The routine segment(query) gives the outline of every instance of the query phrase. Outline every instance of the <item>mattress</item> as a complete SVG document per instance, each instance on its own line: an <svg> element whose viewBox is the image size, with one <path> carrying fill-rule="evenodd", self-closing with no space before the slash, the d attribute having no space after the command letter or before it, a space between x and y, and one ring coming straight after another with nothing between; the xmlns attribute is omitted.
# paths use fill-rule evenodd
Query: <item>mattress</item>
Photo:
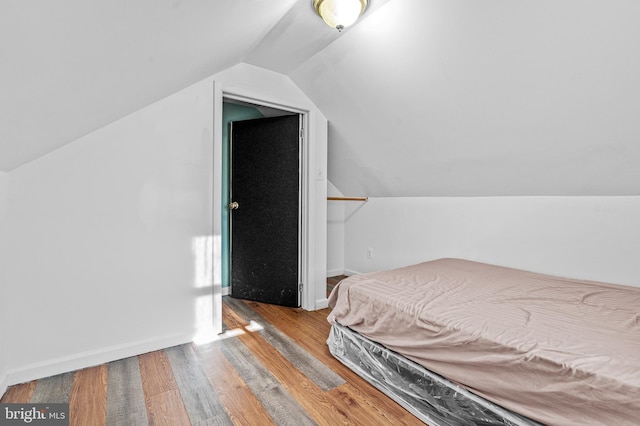
<svg viewBox="0 0 640 426"><path fill-rule="evenodd" d="M333 323L327 342L331 355L404 407L429 426L540 426L540 423L524 418L475 395L458 385L426 369L422 366L380 345L345 327Z"/></svg>
<svg viewBox="0 0 640 426"><path fill-rule="evenodd" d="M440 259L402 268L350 277L337 285L329 297L329 304L332 308L328 322L344 326L501 406L542 423L557 425L612 424L637 424L640 411L640 288L557 277L458 259Z"/></svg>

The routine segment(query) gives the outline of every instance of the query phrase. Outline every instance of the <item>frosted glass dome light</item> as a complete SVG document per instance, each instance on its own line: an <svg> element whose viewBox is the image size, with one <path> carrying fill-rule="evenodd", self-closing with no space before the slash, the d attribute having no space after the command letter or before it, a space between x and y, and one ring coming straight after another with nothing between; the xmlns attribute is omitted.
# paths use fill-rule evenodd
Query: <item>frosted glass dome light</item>
<svg viewBox="0 0 640 426"><path fill-rule="evenodd" d="M315 9L318 14L328 25L341 31L345 28L353 24L365 10L369 0L314 0L313 4Z"/></svg>

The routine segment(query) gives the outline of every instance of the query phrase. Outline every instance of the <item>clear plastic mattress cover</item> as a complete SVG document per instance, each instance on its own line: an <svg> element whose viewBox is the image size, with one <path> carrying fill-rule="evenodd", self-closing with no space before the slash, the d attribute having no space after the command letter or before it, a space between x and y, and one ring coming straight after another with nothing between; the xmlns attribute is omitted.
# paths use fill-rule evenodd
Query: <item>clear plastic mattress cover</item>
<svg viewBox="0 0 640 426"><path fill-rule="evenodd" d="M454 383L397 354L376 343L369 340L347 328L333 324L327 343L332 355L352 370L414 414L418 418L431 426L458 425L540 425L536 422L520 416L483 399Z"/></svg>

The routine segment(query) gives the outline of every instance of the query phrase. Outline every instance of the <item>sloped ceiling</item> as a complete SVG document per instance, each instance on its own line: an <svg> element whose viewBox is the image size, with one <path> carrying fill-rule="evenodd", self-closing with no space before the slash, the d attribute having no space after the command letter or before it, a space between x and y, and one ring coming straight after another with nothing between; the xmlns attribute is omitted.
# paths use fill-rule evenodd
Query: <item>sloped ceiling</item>
<svg viewBox="0 0 640 426"><path fill-rule="evenodd" d="M640 195L640 24L640 4L635 0L572 0L512 2L501 0L371 0L371 7L357 25L340 34L325 26L313 13L310 0L152 0L87 2L80 0L4 0L0 17L0 170L10 170L193 83L243 61L289 75L329 119L329 180L346 195L391 196L581 195Z"/></svg>
<svg viewBox="0 0 640 426"><path fill-rule="evenodd" d="M291 77L329 118L329 180L346 195L397 196L588 195L640 195L640 2L629 0L598 1L564 0L555 1L393 0L293 72Z"/></svg>
<svg viewBox="0 0 640 426"><path fill-rule="evenodd" d="M96 1L76 0L2 0L0 15L0 170L9 170L65 144L190 85L240 62L294 4L295 0L111 0Z"/></svg>

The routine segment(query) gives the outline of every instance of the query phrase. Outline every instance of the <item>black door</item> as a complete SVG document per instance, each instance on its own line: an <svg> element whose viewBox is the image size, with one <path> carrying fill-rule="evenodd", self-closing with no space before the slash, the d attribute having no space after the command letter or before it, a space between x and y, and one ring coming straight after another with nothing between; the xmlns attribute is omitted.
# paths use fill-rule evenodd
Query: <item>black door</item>
<svg viewBox="0 0 640 426"><path fill-rule="evenodd" d="M300 120L300 115L286 116L233 122L231 130L230 205L231 275L231 296L273 304L296 307L300 306L298 283L299 268Z"/></svg>

